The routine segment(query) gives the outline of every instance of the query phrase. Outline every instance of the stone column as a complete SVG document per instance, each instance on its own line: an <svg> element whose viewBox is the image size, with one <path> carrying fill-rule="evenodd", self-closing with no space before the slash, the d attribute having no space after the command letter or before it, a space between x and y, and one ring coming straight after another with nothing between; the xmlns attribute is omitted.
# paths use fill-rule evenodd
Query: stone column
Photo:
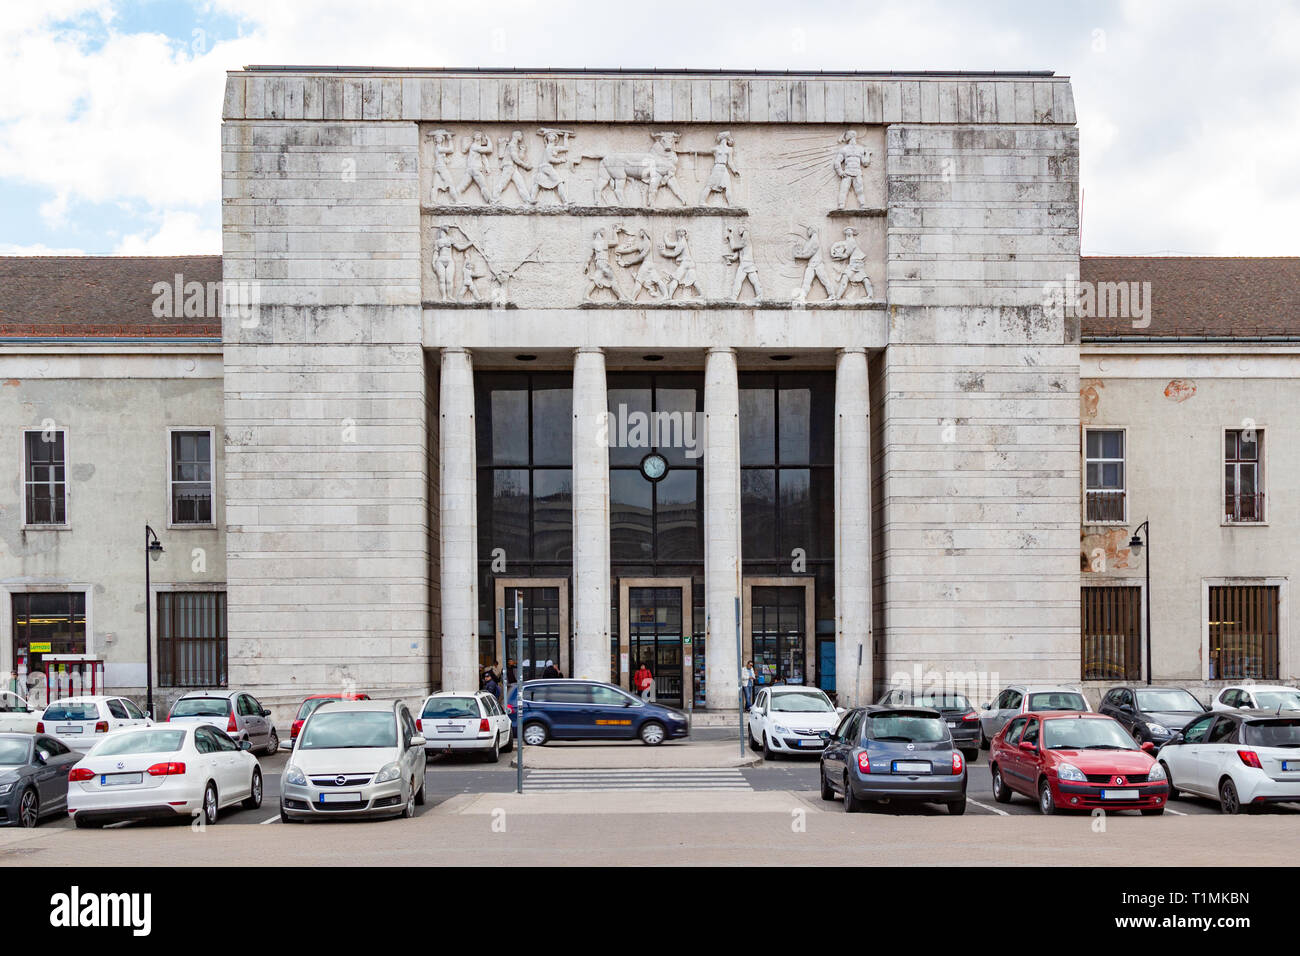
<svg viewBox="0 0 1300 956"><path fill-rule="evenodd" d="M705 376L704 530L705 534L705 600L707 620L706 657L706 706L711 710L726 710L738 706L738 686L735 613L735 601L741 594L741 524L739 430L738 424L739 406L736 353L732 348L712 348L707 354Z"/></svg>
<svg viewBox="0 0 1300 956"><path fill-rule="evenodd" d="M841 706L856 706L873 699L872 678L871 465L868 368L865 348L842 348L837 357L835 397L835 595L836 617L836 693ZM859 645L863 651L860 673L858 667Z"/></svg>
<svg viewBox="0 0 1300 956"><path fill-rule="evenodd" d="M470 353L464 348L444 348L441 355L439 418L441 623L442 627L442 690L469 692L478 688L478 585L476 444L473 369Z"/></svg>
<svg viewBox="0 0 1300 956"><path fill-rule="evenodd" d="M574 592L573 611L574 657L571 677L604 681L611 680L609 498L609 468L605 355L598 346L575 349L572 398L573 558Z"/></svg>

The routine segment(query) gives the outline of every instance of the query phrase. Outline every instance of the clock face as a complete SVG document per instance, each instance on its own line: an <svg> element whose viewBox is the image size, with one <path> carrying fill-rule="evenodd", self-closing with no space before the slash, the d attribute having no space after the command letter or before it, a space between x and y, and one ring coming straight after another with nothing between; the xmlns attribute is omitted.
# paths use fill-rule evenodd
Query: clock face
<svg viewBox="0 0 1300 956"><path fill-rule="evenodd" d="M641 462L641 471L646 478L652 481L657 481L665 475L668 469L666 460L660 455L656 453L652 453L645 456Z"/></svg>

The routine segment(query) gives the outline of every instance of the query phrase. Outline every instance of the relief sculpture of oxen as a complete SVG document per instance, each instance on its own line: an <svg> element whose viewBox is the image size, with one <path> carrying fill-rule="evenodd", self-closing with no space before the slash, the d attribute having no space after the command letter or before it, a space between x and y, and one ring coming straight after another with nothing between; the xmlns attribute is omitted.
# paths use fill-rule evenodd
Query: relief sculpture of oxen
<svg viewBox="0 0 1300 956"><path fill-rule="evenodd" d="M676 177L678 158L676 149L678 134L674 132L653 133L654 145L647 152L614 152L606 154L583 153L581 158L599 159L595 187L595 200L604 204L607 190L613 190L614 205L626 205L624 189L629 178L645 185L646 192L645 205L654 207L660 187L666 186L684 206L685 201Z"/></svg>

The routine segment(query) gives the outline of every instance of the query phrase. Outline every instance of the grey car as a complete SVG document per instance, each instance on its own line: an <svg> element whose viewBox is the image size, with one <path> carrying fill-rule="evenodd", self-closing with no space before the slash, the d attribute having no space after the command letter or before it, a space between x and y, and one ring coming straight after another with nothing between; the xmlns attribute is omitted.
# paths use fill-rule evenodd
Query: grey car
<svg viewBox="0 0 1300 956"><path fill-rule="evenodd" d="M247 740L255 751L269 756L278 750L280 742L277 729L271 719L271 711L263 706L250 693L239 691L212 690L187 692L173 704L168 722L193 725L209 724L223 731L238 743Z"/></svg>
<svg viewBox="0 0 1300 956"><path fill-rule="evenodd" d="M1013 684L1004 688L994 701L985 704L979 716L981 749L988 749L992 740L1012 718L1020 714L1032 712L1042 713L1050 711L1088 712L1092 710L1083 694L1077 688L1054 684Z"/></svg>
<svg viewBox="0 0 1300 956"><path fill-rule="evenodd" d="M827 743L819 764L821 797L829 802L842 795L845 812L858 812L868 802L924 802L945 804L952 815L964 814L966 805L967 776L965 759L955 744L946 720L934 708L877 706L850 710L834 732L823 732Z"/></svg>
<svg viewBox="0 0 1300 956"><path fill-rule="evenodd" d="M914 691L903 687L887 691L877 703L882 706L917 706L936 709L946 721L955 744L969 763L978 759L981 733L978 710L966 696L950 691Z"/></svg>
<svg viewBox="0 0 1300 956"><path fill-rule="evenodd" d="M43 734L3 733L0 737L0 825L35 827L42 816L65 815L67 809L68 771L83 757L52 737Z"/></svg>

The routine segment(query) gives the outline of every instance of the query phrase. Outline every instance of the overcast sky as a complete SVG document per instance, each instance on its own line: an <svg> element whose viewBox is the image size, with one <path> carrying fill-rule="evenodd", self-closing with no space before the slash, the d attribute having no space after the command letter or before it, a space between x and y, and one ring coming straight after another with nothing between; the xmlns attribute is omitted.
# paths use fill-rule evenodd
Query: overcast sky
<svg viewBox="0 0 1300 956"><path fill-rule="evenodd" d="M1083 250L1091 254L1300 255L1300 2L1239 2L1191 0L1110 0L1096 3L830 0L604 0L600 2L505 0L37 0L8 0L0 33L0 254L173 254L221 252L219 130L225 70L253 63L421 66L612 67L880 70L1050 70L1072 77L1082 142Z"/></svg>

